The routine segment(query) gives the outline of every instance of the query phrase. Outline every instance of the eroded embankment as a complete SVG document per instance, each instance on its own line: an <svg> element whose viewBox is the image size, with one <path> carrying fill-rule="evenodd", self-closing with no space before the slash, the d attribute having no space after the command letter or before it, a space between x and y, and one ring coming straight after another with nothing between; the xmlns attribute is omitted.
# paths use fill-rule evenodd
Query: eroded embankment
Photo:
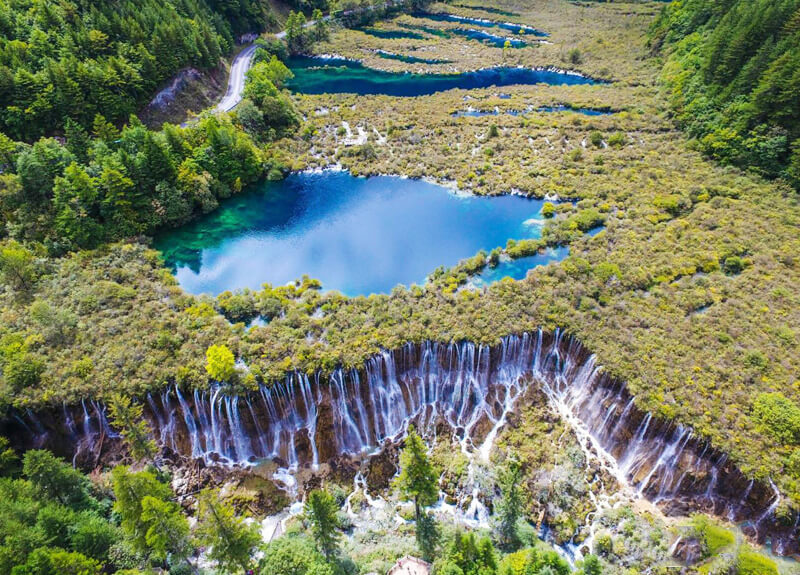
<svg viewBox="0 0 800 575"><path fill-rule="evenodd" d="M783 519L775 514L782 497L772 484L749 479L725 456L687 428L638 410L624 383L608 377L581 343L558 331L552 334L541 332L505 337L497 347L479 346L468 342L411 344L374 356L359 370L336 370L329 376L292 373L285 380L246 395L228 396L222 387L190 392L174 387L147 397L145 410L161 447L169 456L187 461L198 458L215 465L246 465L268 457L290 471L340 459L363 457L402 438L410 422L430 434L447 426L479 449L480 442L491 441L516 401L529 385L540 385L558 413L570 423L582 440L581 445L626 487L656 503L668 513L679 514L700 510L743 523L746 531L761 543L770 538L776 553L791 554L798 552L798 513ZM46 413L19 413L4 422L5 432L20 448L47 447L89 468L109 459L119 441L107 421L102 403L85 402Z"/></svg>

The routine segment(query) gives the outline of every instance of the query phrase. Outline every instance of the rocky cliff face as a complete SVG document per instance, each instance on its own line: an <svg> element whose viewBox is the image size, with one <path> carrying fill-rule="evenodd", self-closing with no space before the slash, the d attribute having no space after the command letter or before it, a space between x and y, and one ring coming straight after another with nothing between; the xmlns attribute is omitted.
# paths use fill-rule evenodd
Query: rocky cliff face
<svg viewBox="0 0 800 575"><path fill-rule="evenodd" d="M530 385L540 386L559 415L570 423L585 451L626 487L658 504L665 512L678 514L700 509L741 523L759 542L771 537L775 551L786 554L798 551L798 513L780 520L775 512L782 497L773 485L748 479L723 455L689 429L638 410L624 383L608 377L579 342L560 333L540 332L507 337L496 347L477 346L468 342L409 344L373 357L360 370L337 370L328 376L291 373L285 380L243 396L227 396L223 387L191 392L172 387L146 398L146 414L164 451L188 461L202 459L206 465L245 466L270 458L288 475L302 469L312 473L321 463L369 457L400 441L412 423L428 435L450 431L484 457L517 400ZM113 458L119 440L106 419L104 406L96 401L43 413L19 413L5 422L6 433L22 447L48 447L86 467Z"/></svg>

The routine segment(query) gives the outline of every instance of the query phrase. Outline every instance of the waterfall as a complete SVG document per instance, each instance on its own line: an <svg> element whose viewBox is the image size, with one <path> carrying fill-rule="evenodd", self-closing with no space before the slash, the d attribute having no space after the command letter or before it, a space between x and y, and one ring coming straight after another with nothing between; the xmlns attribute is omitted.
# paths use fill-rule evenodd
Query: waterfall
<svg viewBox="0 0 800 575"><path fill-rule="evenodd" d="M145 397L145 413L160 444L179 454L217 465L249 465L268 458L278 463L280 479L294 490L293 471L342 458L365 458L390 443L401 440L411 423L430 438L446 426L469 453L487 462L495 439L518 402L530 385L538 385L555 411L572 428L583 451L634 496L645 497L676 513L700 508L736 520L752 519L760 537L781 528L774 514L780 500L769 483L750 481L718 451L688 429L639 410L623 382L610 378L582 344L559 329L550 334L541 330L503 338L495 347L466 342L406 344L395 350L385 350L367 360L361 369L337 369L329 374L290 373L283 379L244 395L228 395L222 385L188 392L175 385ZM95 465L101 439L114 437L101 403L83 401L75 407L65 406L42 424L31 413L17 414L16 430L8 436L29 437L28 446L54 445L57 437L67 438L69 445L60 450ZM472 497L477 515L483 514L477 497ZM797 547L781 542L782 550ZM797 530L788 528L788 537Z"/></svg>

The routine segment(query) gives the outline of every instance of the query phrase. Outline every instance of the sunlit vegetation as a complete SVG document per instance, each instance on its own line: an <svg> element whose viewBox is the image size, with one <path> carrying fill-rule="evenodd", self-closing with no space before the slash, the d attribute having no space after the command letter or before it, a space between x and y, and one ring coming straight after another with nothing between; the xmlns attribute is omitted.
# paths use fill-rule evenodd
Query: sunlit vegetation
<svg viewBox="0 0 800 575"><path fill-rule="evenodd" d="M241 34L275 25L275 18L266 3L247 0L224 4L202 0L174 1L72 2L42 2L30 0L12 0L0 3L0 83L0 131L12 138L29 141L44 135L59 133L72 123L88 130L99 113L112 122L124 121L152 96L157 87L183 67L211 68L218 65L221 58L233 49L235 41Z"/></svg>
<svg viewBox="0 0 800 575"><path fill-rule="evenodd" d="M293 6L288 44L263 39L242 102L233 114L203 115L189 126L149 130L129 115L169 76L183 66L215 67L239 33L272 25L264 3L234 2L218 8L198 2L93 4L0 2L0 78L5 78L0 126L0 412L103 399L133 459L151 460L155 451L132 398L175 384L189 390L221 383L232 393L271 383L293 369L308 373L359 366L373 353L426 339L494 344L507 333L562 327L582 340L608 373L627 382L640 407L692 427L754 478L773 478L785 496L780 512L800 503L800 292L800 211L795 190L758 174L795 181L796 97L790 74L796 64L796 2L728 4L711 15L702 1L671 4L648 32L661 7L650 3L504 2L501 8L438 4L429 8L481 18L493 14L544 29L550 42L511 50L450 35L458 25L406 14L374 24L380 30L415 32L387 38L325 25L303 28L325 5ZM466 459L449 444L434 445L429 462L417 443L415 463L423 482L410 488L408 455L393 496L418 502L417 509L400 510L407 522L387 534L342 538L345 488L325 484L283 538L265 547L256 561L257 531L224 496L205 490L190 503L191 528L163 470L122 468L90 479L43 451L29 451L21 461L0 441L0 571L17 574L94 573L153 568L176 573L191 572L200 546L228 572L338 574L354 567L384 570L403 553L425 553L442 575L566 573L564 560L534 538L533 521L546 520L556 544L570 541L593 507L586 458L563 423L535 397L513 415L497 446L518 456L519 475L495 477L498 512L511 492L519 512L493 540L426 522L439 484L449 495L465 481ZM290 285L196 297L181 290L146 236L163 227L181 225L259 179L335 162L360 175L391 173L436 179L477 194L517 193L546 198L542 239L518 240L433 273L428 284L395 288L391 294L348 299L305 277ZM497 65L558 66L614 81L606 85L491 88L404 99L375 96L290 94L284 87L290 73L282 62L292 52L336 53L384 70L454 71ZM603 512L584 574L658 568L668 559L671 534L659 517L620 506ZM774 561L749 549L729 527L696 518L680 527L698 541L704 556L700 572L776 573ZM480 290L464 288L467 278L506 256L523 257L553 244L570 246L565 261ZM615 110L615 114L589 117L567 111L456 118L452 112L473 108L515 111L560 105ZM363 145L347 145L343 121L368 133ZM707 160L673 124L670 109L704 152L721 162ZM427 61L411 62L377 57L377 48ZM764 26L758 33L743 26L763 14ZM345 1L331 8L343 17L356 5ZM143 37L151 19L165 23ZM665 98L658 80L663 77L672 90Z"/></svg>
<svg viewBox="0 0 800 575"><path fill-rule="evenodd" d="M800 2L795 0L750 2L736 1L714 4L698 0L669 5L652 27L650 43L653 49L665 53L666 61L663 76L669 86L671 104L676 108L678 120L691 136L697 139L704 152L722 162L749 168L768 177L784 177L796 188L800 187L800 126L798 111L800 43Z"/></svg>
<svg viewBox="0 0 800 575"><path fill-rule="evenodd" d="M566 112L519 117L453 118L449 113L465 106L463 91L403 100L342 95L294 97L311 139L283 140L273 156L285 157L302 152L287 168L332 162L340 120L378 130L387 143L370 142L377 155L337 158L358 173L390 172L455 180L481 194L517 190L538 195L554 193L578 203L557 204L544 238L570 238L572 254L562 264L533 272L526 282L499 284L482 293L417 286L385 296L353 299L296 288L272 288L258 293L224 294L217 300L188 296L178 288L155 254L136 244L120 244L49 260L54 227L47 224L56 196L47 201L50 182L65 176L35 170L42 194L42 213L11 212L5 229L21 240L42 239L45 246L3 242L2 366L4 404L20 406L103 395L113 384L135 393L173 383L207 386L206 351L211 345L225 345L248 365L256 381L268 382L291 369L309 370L358 365L372 352L423 339L469 339L490 344L503 334L540 327L564 326L585 341L610 372L628 381L642 406L692 424L755 475L773 474L789 493L799 493L791 445L780 445L751 411L757 394L779 391L796 403L797 341L797 207L794 195L752 177L708 163L690 149L659 112L663 102L651 87L657 70L646 57L645 30L652 7L632 4L638 25L616 26L617 4L568 5L544 2L527 21L547 20L553 41L572 43L573 22L603 14L581 39L585 71L607 66L624 82L605 86L508 88L509 99L498 99L494 90L479 91L470 97L513 109L559 103L630 111L592 118ZM227 179L207 181L209 192L194 209L213 209L217 199L239 187L231 171L218 169L219 154L210 154L207 126L227 136L218 143L241 141L247 158L263 159L263 151L245 134L235 136L224 120L206 119L195 127L151 135L134 125L121 132L123 142L91 145L128 161L148 141L169 157L197 145L189 165L204 164ZM71 166L69 147L51 141L37 144L47 165ZM130 224L144 232L160 211L137 210ZM239 323L260 315L270 324L247 331L241 323L231 327L218 312ZM333 34L330 48L345 52L351 30ZM17 197L20 175L9 174L4 199ZM558 58L558 47L542 46L527 53ZM583 231L601 220L607 229L595 237L583 237ZM566 151L582 149L581 160L568 159ZM25 148L25 166L40 154ZM497 137L485 139L491 124L497 125ZM263 174L263 164L256 161L250 174ZM86 197L93 202L97 188L93 183ZM776 450L778 457L760 457L767 450ZM491 159L480 151L487 146L494 150ZM425 116L424 126L408 119ZM177 212L176 223L190 212ZM100 177L88 170L90 183ZM75 167L77 182L86 179ZM323 106L329 115L314 115Z"/></svg>

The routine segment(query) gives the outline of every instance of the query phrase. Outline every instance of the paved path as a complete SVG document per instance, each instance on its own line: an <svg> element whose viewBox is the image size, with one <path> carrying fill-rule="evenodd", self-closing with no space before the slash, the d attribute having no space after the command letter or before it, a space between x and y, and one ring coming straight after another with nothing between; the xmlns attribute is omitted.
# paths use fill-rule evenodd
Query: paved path
<svg viewBox="0 0 800 575"><path fill-rule="evenodd" d="M257 47L255 43L250 43L235 57L231 65L228 86L226 93L216 107L214 111L221 112L227 112L236 107L242 98L247 72L253 64L254 57ZM342 16L351 15L364 9L356 9L343 12ZM285 38L287 32L284 30L275 34L276 38L281 39ZM310 28L316 24L315 20L306 21L304 28ZM330 21L333 16L327 15L321 19L325 21ZM394 2L389 1L382 6L390 6ZM370 5L366 10L375 10L374 6Z"/></svg>
<svg viewBox="0 0 800 575"><path fill-rule="evenodd" d="M246 73L252 65L257 46L253 43L248 45L236 56L231 64L227 92L218 104L216 110L222 112L226 112L232 110L241 100L246 78Z"/></svg>
<svg viewBox="0 0 800 575"><path fill-rule="evenodd" d="M254 57L257 47L255 43L250 43L235 57L231 65L228 85L226 93L216 107L216 112L226 112L232 110L242 100L242 96L246 79L247 72L253 64ZM286 31L282 31L274 35L279 39L283 39L286 35ZM305 24L306 28L313 26L316 22L312 20ZM330 19L330 16L325 16L325 20Z"/></svg>

